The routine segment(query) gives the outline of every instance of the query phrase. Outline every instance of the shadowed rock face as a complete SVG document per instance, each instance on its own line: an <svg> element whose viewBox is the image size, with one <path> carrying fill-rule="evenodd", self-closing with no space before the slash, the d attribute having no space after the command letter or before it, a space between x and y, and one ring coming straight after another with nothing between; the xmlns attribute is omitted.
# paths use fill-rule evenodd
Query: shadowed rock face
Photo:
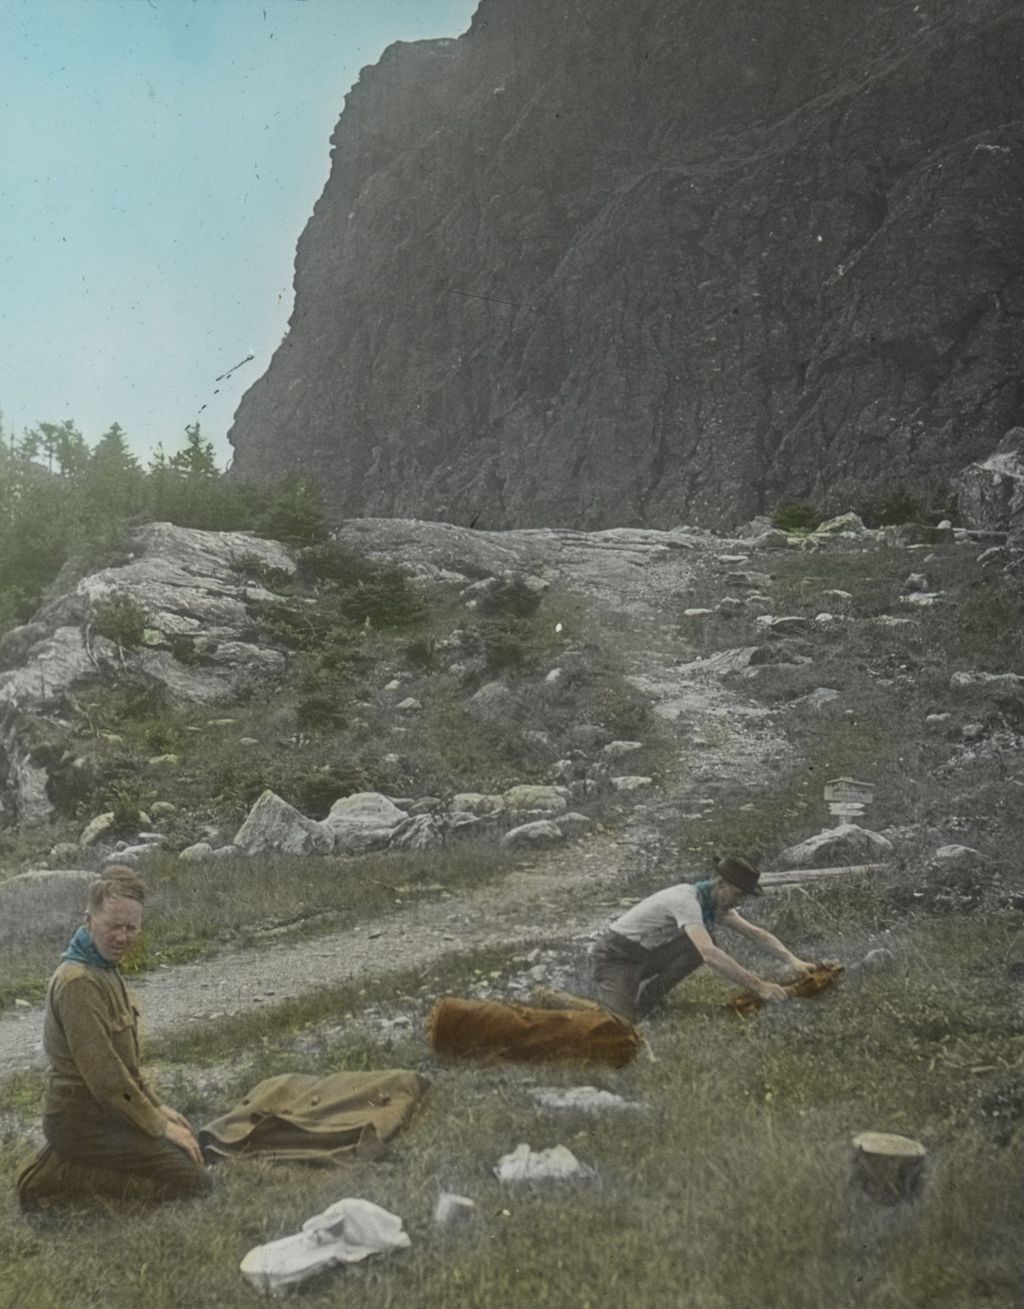
<svg viewBox="0 0 1024 1309"><path fill-rule="evenodd" d="M1024 411L1018 367L1024 343L1024 13L1016 0L853 0L826 5L813 0L482 0L470 32L457 40L393 45L353 88L335 133L331 176L297 248L292 326L265 376L243 397L231 435L236 475L266 481L298 468L314 475L336 513L432 517L484 527L737 522L793 494L839 506L904 485L920 491L940 486L968 461L985 457Z"/></svg>

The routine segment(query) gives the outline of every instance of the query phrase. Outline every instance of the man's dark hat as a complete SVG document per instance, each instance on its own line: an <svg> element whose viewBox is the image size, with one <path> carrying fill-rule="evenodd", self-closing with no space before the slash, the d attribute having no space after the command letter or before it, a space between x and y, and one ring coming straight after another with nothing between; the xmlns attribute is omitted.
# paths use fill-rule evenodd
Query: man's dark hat
<svg viewBox="0 0 1024 1309"><path fill-rule="evenodd" d="M722 878L748 895L764 895L758 885L760 872L745 860L737 856L715 856L712 862L716 872Z"/></svg>

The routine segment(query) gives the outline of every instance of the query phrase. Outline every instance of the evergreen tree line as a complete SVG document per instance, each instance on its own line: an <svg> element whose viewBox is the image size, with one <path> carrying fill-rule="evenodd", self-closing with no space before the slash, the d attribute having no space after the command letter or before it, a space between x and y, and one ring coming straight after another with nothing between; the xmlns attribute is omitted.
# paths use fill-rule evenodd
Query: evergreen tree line
<svg viewBox="0 0 1024 1309"><path fill-rule="evenodd" d="M217 466L211 442L204 439L198 423L186 428L183 446L169 456L161 446L145 468L129 449L124 430L115 422L91 448L71 419L59 424L41 423L18 438L6 435L0 418L0 632L31 617L45 589L68 559L79 555L99 565L122 549L128 527L153 520L209 530L246 530L305 545L324 537L326 529L318 492L304 479L293 477L271 490L227 479Z"/></svg>

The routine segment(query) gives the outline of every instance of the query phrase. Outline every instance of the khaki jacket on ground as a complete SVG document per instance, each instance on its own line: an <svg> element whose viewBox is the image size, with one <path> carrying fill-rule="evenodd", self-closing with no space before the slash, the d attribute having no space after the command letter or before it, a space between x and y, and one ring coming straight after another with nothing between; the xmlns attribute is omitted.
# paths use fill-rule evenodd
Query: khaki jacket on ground
<svg viewBox="0 0 1024 1309"><path fill-rule="evenodd" d="M58 966L51 980L44 1019L43 1044L52 1069L43 1114L77 1114L91 1120L98 1110L124 1117L148 1136L163 1136L167 1119L159 1112L160 1098L140 1072L138 1025L139 1014L118 971L65 961Z"/></svg>
<svg viewBox="0 0 1024 1309"><path fill-rule="evenodd" d="M352 1157L373 1159L382 1152L385 1143L406 1124L428 1085L427 1079L404 1069L363 1072L340 1072L321 1076L295 1073L278 1075L260 1082L229 1112L201 1128L198 1135L205 1154L226 1157L258 1156L280 1162L298 1162L331 1165Z"/></svg>

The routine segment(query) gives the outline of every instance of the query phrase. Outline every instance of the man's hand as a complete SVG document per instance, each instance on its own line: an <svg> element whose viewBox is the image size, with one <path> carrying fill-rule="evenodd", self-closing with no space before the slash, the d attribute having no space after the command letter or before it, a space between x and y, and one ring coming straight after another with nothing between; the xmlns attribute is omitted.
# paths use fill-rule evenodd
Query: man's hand
<svg viewBox="0 0 1024 1309"><path fill-rule="evenodd" d="M759 987L757 993L760 999L768 1003L778 1003L787 1001L789 997L785 990L780 985L770 982L762 982Z"/></svg>
<svg viewBox="0 0 1024 1309"><path fill-rule="evenodd" d="M194 1130L191 1123L178 1111L165 1104L160 1104L159 1109L160 1113L170 1122L175 1123L194 1134Z"/></svg>
<svg viewBox="0 0 1024 1309"><path fill-rule="evenodd" d="M200 1166L204 1163L198 1140L188 1128L173 1120L168 1119L164 1132L164 1136L175 1145L186 1153L193 1162Z"/></svg>
<svg viewBox="0 0 1024 1309"><path fill-rule="evenodd" d="M787 961L789 967L799 974L805 976L815 971L817 964L801 960L794 956Z"/></svg>

